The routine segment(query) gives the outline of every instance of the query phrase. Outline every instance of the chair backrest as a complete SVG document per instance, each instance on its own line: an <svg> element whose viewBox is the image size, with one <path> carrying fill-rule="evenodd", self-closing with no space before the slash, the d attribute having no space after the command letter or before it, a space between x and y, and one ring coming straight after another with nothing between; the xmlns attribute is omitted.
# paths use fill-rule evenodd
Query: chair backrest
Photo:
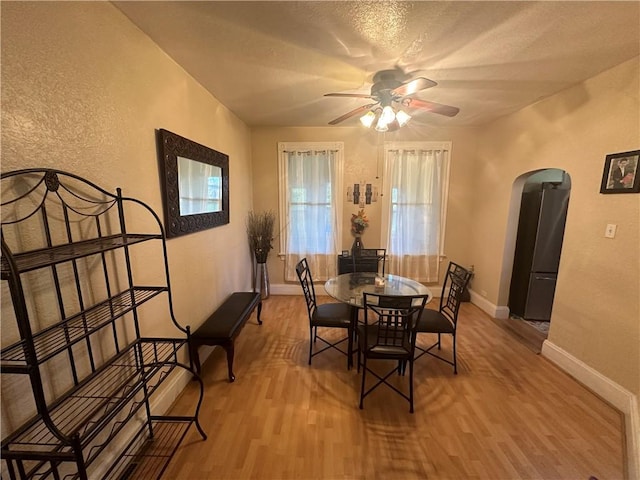
<svg viewBox="0 0 640 480"><path fill-rule="evenodd" d="M463 267L453 262L450 262L447 270L440 300L440 312L449 318L455 327L457 320L463 293L471 277L471 272Z"/></svg>
<svg viewBox="0 0 640 480"><path fill-rule="evenodd" d="M376 341L368 344L374 348L380 347L382 353L385 347L403 347L409 353L413 353L415 346L415 330L430 295L401 296L365 293L363 303L365 308L364 321L365 338L372 340L367 331L373 327L376 334Z"/></svg>
<svg viewBox="0 0 640 480"><path fill-rule="evenodd" d="M296 264L296 272L300 282L304 294L309 316L310 320L316 308L316 299L312 276L307 260L303 258Z"/></svg>
<svg viewBox="0 0 640 480"><path fill-rule="evenodd" d="M371 272L380 273L384 276L385 272L386 254L386 249L369 249L363 248L360 252L359 257L354 255L352 258L353 264L353 272Z"/></svg>

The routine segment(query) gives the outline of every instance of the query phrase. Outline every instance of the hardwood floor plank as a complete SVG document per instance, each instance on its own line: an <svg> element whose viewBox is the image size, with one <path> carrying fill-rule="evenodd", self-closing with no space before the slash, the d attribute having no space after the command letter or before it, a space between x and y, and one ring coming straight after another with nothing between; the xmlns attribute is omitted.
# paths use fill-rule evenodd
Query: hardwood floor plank
<svg viewBox="0 0 640 480"><path fill-rule="evenodd" d="M264 302L262 313L263 325L259 327L252 318L236 342L235 383L227 383L225 352L216 349L203 366L205 397L200 419L210 438L203 442L193 430L172 461L164 477L170 479L472 479L587 479L592 475L600 479L625 479L623 420L622 415L526 345L472 304L463 303L458 330L458 375L454 375L452 367L426 355L415 363L415 413L410 415L407 401L383 385L366 397L363 411L358 408L361 376L354 369L347 371L345 356L331 350L313 358L312 366L307 365L309 334L306 310L302 296L273 296ZM195 383L187 387L172 409L173 414L187 413L197 392ZM394 375L393 382L400 388L406 388L406 378ZM449 338L443 340L442 354L452 353ZM433 339L425 336L418 341L427 346Z"/></svg>

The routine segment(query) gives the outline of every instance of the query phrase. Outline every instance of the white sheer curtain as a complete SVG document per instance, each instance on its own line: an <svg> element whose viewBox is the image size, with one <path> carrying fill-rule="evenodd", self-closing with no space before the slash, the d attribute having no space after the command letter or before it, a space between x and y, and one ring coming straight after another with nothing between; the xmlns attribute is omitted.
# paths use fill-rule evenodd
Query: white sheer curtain
<svg viewBox="0 0 640 480"><path fill-rule="evenodd" d="M292 148L290 143L289 148L280 150L281 180L285 188L281 188L281 218L286 221L282 230L284 242L283 251L285 262L285 280L290 281L298 281L295 269L296 264L303 258L307 258L315 280L325 280L336 275L336 260L341 242L339 225L342 217L341 194L342 150L334 148L318 149Z"/></svg>
<svg viewBox="0 0 640 480"><path fill-rule="evenodd" d="M403 147L396 144L385 149L386 173L383 201L383 223L386 227L382 237L386 239L388 259L387 264L389 273L407 277L423 282L438 282L440 258L443 253L443 238L445 211L446 186L448 181L448 165L449 149L443 148L443 144L437 144L437 148Z"/></svg>

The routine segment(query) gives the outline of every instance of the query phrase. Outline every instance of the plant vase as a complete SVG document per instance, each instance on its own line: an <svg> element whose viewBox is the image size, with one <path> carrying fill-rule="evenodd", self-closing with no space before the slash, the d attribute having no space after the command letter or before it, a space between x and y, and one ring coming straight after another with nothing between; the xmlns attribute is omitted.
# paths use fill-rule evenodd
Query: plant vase
<svg viewBox="0 0 640 480"><path fill-rule="evenodd" d="M360 256L363 247L362 240L360 235L356 235L351 249L351 253L353 257Z"/></svg>
<svg viewBox="0 0 640 480"><path fill-rule="evenodd" d="M369 225L369 221L365 214L364 209L360 209L356 214L352 214L351 219L351 232L355 237L352 247L351 251L352 257L357 257L361 256L362 251L363 247L361 236L364 231Z"/></svg>
<svg viewBox="0 0 640 480"><path fill-rule="evenodd" d="M270 286L267 265L267 261L269 253L273 247L273 233L275 218L275 213L271 211L257 213L250 211L247 217L246 227L249 244L253 257L253 274L252 283L254 292L259 292L262 300L268 298L270 293Z"/></svg>
<svg viewBox="0 0 640 480"><path fill-rule="evenodd" d="M270 287L268 271L266 262L256 262L255 265L253 290L260 293L262 299L267 299L270 294Z"/></svg>

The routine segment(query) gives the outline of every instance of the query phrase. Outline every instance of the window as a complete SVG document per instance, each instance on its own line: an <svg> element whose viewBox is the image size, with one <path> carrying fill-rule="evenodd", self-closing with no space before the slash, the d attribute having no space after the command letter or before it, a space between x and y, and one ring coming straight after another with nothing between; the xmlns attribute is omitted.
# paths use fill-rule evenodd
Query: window
<svg viewBox="0 0 640 480"><path fill-rule="evenodd" d="M289 281L297 281L295 266L299 260L306 257L316 280L324 280L336 274L336 258L341 242L342 196L343 146L342 142L332 143L315 143L279 143L280 231L280 251L285 259L285 279Z"/></svg>
<svg viewBox="0 0 640 480"><path fill-rule="evenodd" d="M448 179L450 143L418 142L385 143L385 180L382 219L383 229L382 234L383 240L387 245L389 272L408 277L424 282L437 282L439 277L439 259L443 255L444 233Z"/></svg>

